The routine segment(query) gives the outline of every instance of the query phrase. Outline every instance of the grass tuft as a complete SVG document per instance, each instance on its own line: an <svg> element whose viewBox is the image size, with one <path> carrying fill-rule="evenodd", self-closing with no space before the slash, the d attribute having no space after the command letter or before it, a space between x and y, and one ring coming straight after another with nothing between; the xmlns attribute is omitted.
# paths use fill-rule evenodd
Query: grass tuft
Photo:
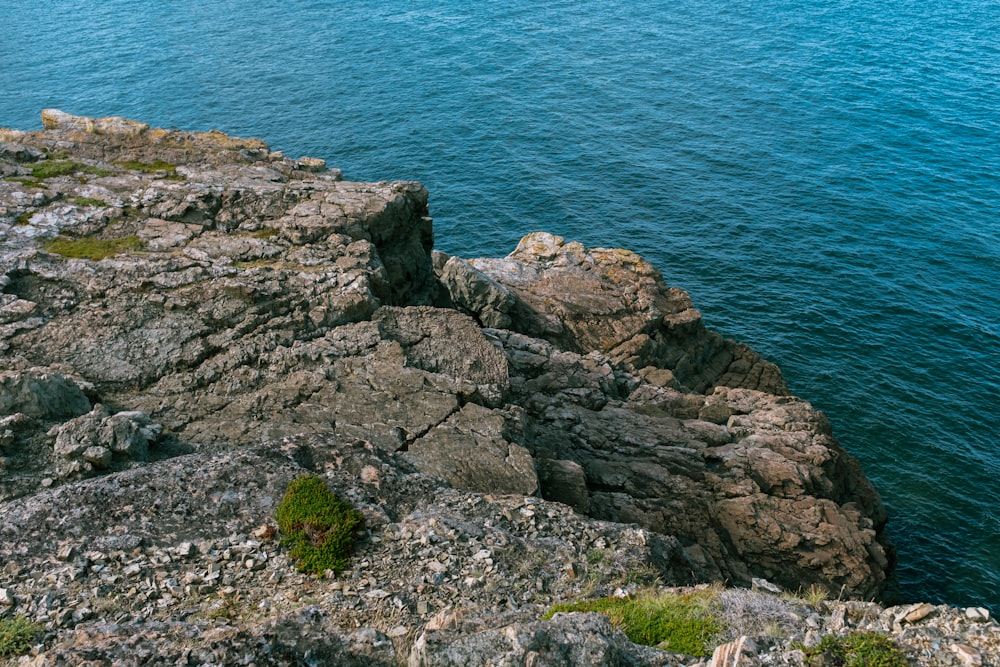
<svg viewBox="0 0 1000 667"><path fill-rule="evenodd" d="M800 589L794 593L785 593L781 596L788 601L801 601L815 608L819 607L828 597L828 592L826 588L817 584L811 584L808 589Z"/></svg>
<svg viewBox="0 0 1000 667"><path fill-rule="evenodd" d="M873 632L853 632L845 636L828 635L823 638L818 646L811 648L802 648L807 658L807 664L821 664L833 667L907 667L908 663L906 657L889 636Z"/></svg>
<svg viewBox="0 0 1000 667"><path fill-rule="evenodd" d="M290 548L290 555L301 572L320 575L329 569L338 574L347 567L350 555L354 547L356 534L364 522L361 513L335 495L319 477L310 475L300 477L291 483L276 511L276 520L283 536L282 542Z"/></svg>
<svg viewBox="0 0 1000 667"><path fill-rule="evenodd" d="M0 620L0 658L24 654L28 652L33 642L41 632L41 626L29 620L22 615L16 615L11 618Z"/></svg>
<svg viewBox="0 0 1000 667"><path fill-rule="evenodd" d="M129 251L141 249L144 245L141 239L135 236L131 236L111 239L102 239L91 237L85 237L76 239L60 236L47 242L43 246L44 250L70 258L86 259L97 261Z"/></svg>
<svg viewBox="0 0 1000 667"><path fill-rule="evenodd" d="M710 589L679 594L650 591L626 598L609 597L572 603L554 605L543 618L548 619L558 612L596 612L606 614L611 622L622 629L632 642L649 646L655 646L664 650L700 657L709 655L710 643L722 630L721 622L714 607L718 592Z"/></svg>

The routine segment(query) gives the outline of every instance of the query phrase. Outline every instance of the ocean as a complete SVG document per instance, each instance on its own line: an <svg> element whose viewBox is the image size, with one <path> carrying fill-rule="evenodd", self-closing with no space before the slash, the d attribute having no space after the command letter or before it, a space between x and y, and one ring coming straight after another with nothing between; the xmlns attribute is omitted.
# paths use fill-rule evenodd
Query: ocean
<svg viewBox="0 0 1000 667"><path fill-rule="evenodd" d="M653 261L669 283L688 290L709 326L747 343L781 366L793 391L826 412L844 446L859 459L889 506L903 599L1000 608L1000 129L1000 3L977 0L778 2L616 0L355 2L194 0L51 0L43 4L14 0L0 6L0 127L40 128L39 110L49 106L80 115L123 115L161 126L259 137L288 154L322 157L352 180L420 180L429 188L438 249L466 257L506 255L525 233L541 229L595 246L629 247Z"/></svg>

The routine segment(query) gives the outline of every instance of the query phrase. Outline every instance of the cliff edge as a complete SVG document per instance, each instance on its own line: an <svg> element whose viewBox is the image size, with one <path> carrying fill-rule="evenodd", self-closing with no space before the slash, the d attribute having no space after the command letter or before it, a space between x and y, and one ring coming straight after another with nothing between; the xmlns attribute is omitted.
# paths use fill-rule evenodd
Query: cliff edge
<svg viewBox="0 0 1000 667"><path fill-rule="evenodd" d="M263 636L332 622L299 618L310 596L324 599L348 627L379 626L412 651L410 664L441 664L415 636L444 610L467 606L482 618L495 612L518 621L537 606L579 594L579 574L597 551L611 568L642 571L670 585L766 579L794 591L817 586L840 598L879 598L892 583L893 557L882 503L856 462L837 442L824 415L788 392L779 369L748 348L706 329L685 292L669 287L650 263L626 250L590 249L545 233L530 234L504 259L464 259L435 253L427 190L415 182L352 184L314 158L289 159L256 140L161 129L121 118L89 119L47 109L42 132L0 131L0 508L0 613L26 613L47 623L55 645L74 636L117 638L109 623L158 623L157 638L190 631L177 624L177 606L223 635ZM287 483L307 470L364 511L368 533L346 581L294 579L267 528ZM252 606L253 624L213 623L204 610L222 599Z"/></svg>

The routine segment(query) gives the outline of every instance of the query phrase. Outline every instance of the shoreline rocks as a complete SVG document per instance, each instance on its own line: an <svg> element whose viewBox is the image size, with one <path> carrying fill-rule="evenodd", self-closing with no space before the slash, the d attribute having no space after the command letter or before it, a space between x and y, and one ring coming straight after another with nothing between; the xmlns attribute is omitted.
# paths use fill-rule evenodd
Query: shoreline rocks
<svg viewBox="0 0 1000 667"><path fill-rule="evenodd" d="M115 642L134 633L148 654L229 665L248 651L273 661L307 650L344 664L448 664L444 656L494 645L497 659L520 647L557 663L570 634L593 638L593 663L677 664L678 657L633 646L599 619L537 620L551 601L648 585L749 584L760 577L794 590L822 586L834 597L872 598L892 590L894 559L881 500L820 412L789 393L778 368L746 347L706 329L685 292L665 285L657 269L626 250L590 249L545 233L530 234L507 258L464 260L434 252L426 189L415 183L351 183L316 158L288 159L257 140L157 129L126 119L86 119L47 109L43 132L0 131L0 407L0 504L6 520L1 530L3 614L24 613L45 624L46 637L33 665L75 660L74 642L104 656L116 656ZM365 513L369 533L345 578L313 580L294 574L268 528L285 485L306 470L318 474ZM466 619L503 615L509 622L502 636L475 635L495 625L434 618L458 609ZM183 636L199 647L174 656ZM548 635L536 646L519 637Z"/></svg>

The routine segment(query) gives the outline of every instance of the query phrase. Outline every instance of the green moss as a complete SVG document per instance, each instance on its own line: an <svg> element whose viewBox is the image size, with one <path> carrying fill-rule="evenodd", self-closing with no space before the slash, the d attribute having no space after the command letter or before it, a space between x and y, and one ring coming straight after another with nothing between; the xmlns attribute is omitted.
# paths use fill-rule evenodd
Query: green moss
<svg viewBox="0 0 1000 667"><path fill-rule="evenodd" d="M14 224L17 226L25 226L29 224L30 219L34 213L34 211L28 211L20 214L15 217Z"/></svg>
<svg viewBox="0 0 1000 667"><path fill-rule="evenodd" d="M270 227L263 227L260 229L255 231L250 234L253 238L264 239L269 239L274 237L280 233L277 229Z"/></svg>
<svg viewBox="0 0 1000 667"><path fill-rule="evenodd" d="M553 606L543 618L547 619L559 612L596 612L606 614L614 625L619 626L633 642L679 653L701 657L709 655L710 642L722 631L721 621L713 606L717 596L715 591L710 590L681 594L650 592L627 598L603 598Z"/></svg>
<svg viewBox="0 0 1000 667"><path fill-rule="evenodd" d="M61 236L47 242L43 245L44 250L70 258L89 259L95 261L120 254L132 250L140 250L143 246L143 242L137 236L132 236L110 239L87 237L75 239Z"/></svg>
<svg viewBox="0 0 1000 667"><path fill-rule="evenodd" d="M290 548L290 554L300 571L320 575L328 569L338 573L347 567L350 554L353 550L356 534L363 522L362 514L330 491L318 476L303 476L292 482L276 511L276 520L283 535L282 542Z"/></svg>
<svg viewBox="0 0 1000 667"><path fill-rule="evenodd" d="M69 160L47 160L35 164L31 166L32 175L38 179L44 179L73 174L79 172L87 173L98 176L111 176L113 172L89 165L84 164Z"/></svg>
<svg viewBox="0 0 1000 667"><path fill-rule="evenodd" d="M44 189L47 186L31 178L23 177L5 177L8 181L20 183L28 187Z"/></svg>
<svg viewBox="0 0 1000 667"><path fill-rule="evenodd" d="M72 199L72 202L80 206L102 207L106 207L109 205L102 200L93 198L81 197L77 197Z"/></svg>
<svg viewBox="0 0 1000 667"><path fill-rule="evenodd" d="M811 648L801 648L807 657L807 664L820 664L835 667L906 667L908 663L905 656L889 636L873 632L852 632L845 636L828 635L823 638L818 646Z"/></svg>
<svg viewBox="0 0 1000 667"><path fill-rule="evenodd" d="M41 632L42 627L21 615L16 615L11 618L0 620L0 657L8 657L27 653L33 642Z"/></svg>
<svg viewBox="0 0 1000 667"><path fill-rule="evenodd" d="M157 159L150 163L138 161L126 161L117 163L121 166L127 169L150 174L165 172L167 180L184 180L184 177L176 172L176 165Z"/></svg>

